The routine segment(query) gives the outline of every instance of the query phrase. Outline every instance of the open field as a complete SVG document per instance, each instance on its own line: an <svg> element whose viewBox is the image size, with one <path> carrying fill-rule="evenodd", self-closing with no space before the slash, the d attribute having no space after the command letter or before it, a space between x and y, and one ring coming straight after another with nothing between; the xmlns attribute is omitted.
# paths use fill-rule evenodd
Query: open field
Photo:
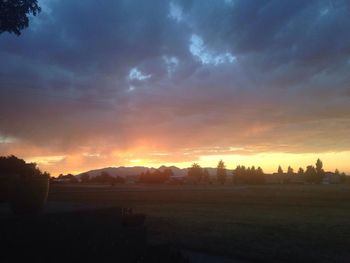
<svg viewBox="0 0 350 263"><path fill-rule="evenodd" d="M78 202L133 207L135 211L147 214L150 237L153 242L171 242L190 249L247 261L266 262L309 262L313 260L320 262L350 262L350 185L280 186L151 186L126 185L112 187L108 186L80 186L56 185L51 188L49 199L53 201Z"/></svg>

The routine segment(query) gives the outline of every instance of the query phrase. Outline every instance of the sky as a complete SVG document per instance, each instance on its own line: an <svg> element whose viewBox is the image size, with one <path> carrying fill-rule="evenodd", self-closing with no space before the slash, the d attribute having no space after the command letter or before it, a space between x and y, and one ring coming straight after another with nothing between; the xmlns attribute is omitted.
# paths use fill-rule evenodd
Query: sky
<svg viewBox="0 0 350 263"><path fill-rule="evenodd" d="M350 2L346 0L258 0L136 0L104 1L38 0L43 10L39 15L30 19L30 25L18 38L15 34L4 33L0 35L0 155L14 155L39 164L40 168L55 175L69 172L76 173L96 168L115 166L146 166L175 165L186 168L194 162L214 167L221 158L230 169L240 164L260 166L267 172L274 172L280 164L285 170L289 164L296 169L316 162L317 157L322 159L326 170L339 169L350 174Z"/></svg>

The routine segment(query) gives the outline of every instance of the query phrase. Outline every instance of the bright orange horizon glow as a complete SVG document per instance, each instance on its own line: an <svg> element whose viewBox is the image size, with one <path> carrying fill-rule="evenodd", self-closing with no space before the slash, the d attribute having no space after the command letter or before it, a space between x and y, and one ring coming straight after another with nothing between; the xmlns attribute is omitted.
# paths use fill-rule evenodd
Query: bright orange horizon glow
<svg viewBox="0 0 350 263"><path fill-rule="evenodd" d="M89 156L91 159L96 159L94 162L86 163L86 154L79 155L79 154L63 156L42 156L26 158L27 162L36 162L42 170L50 172L52 176L57 176L62 173L64 174L68 173L77 174L91 170L100 168L125 166L129 167L138 166L152 167L157 168L162 165L169 166L176 166L180 168L186 168L191 166L195 162L199 164L203 167L216 167L219 160L223 160L228 169L234 169L238 165L261 167L267 173L277 172L277 168L280 164L285 171L289 165L296 171L300 167L304 168L308 165L314 165L318 157L322 160L326 171L333 171L338 168L341 172L349 173L350 155L350 151L317 153L292 153L270 152L260 153L248 155L228 154L219 154L194 156L193 158L185 154L180 154L162 153L137 155L130 152L120 153L114 152L112 156L104 157L97 154ZM176 161L170 161L173 156ZM119 158L119 162L112 161ZM180 155L182 155L183 160L181 160Z"/></svg>

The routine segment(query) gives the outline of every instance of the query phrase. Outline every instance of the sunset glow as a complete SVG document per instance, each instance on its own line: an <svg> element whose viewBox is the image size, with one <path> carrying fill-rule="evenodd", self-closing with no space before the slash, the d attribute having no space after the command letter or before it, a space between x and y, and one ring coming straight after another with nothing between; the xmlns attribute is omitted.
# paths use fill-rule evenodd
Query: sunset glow
<svg viewBox="0 0 350 263"><path fill-rule="evenodd" d="M261 166L265 172L271 173L276 172L279 165L287 169L288 166L292 166L296 170L300 167L305 168L307 165L314 164L316 159L320 158L324 161L326 170L333 171L336 169L347 172L350 153L348 150L343 152L338 152L320 153L317 155L313 153L295 154L297 153L260 153L249 155L226 154L224 155L197 155L192 158L184 153L182 157L184 161L181 161L181 155L160 153L139 155L139 156L130 153L126 154L117 154L108 158L99 155L81 156L79 154L75 156L43 156L28 158L28 161L38 163L40 167L46 170L51 171L53 175L57 175L63 172L68 173L81 173L87 170L106 167L131 166L141 166L158 168L163 165L168 166L176 166L180 168L185 168L190 167L193 162L197 162L203 167L216 167L218 160L223 160L229 169L234 169L237 165L254 166ZM95 162L88 162L87 159L96 160ZM120 160L119 162L113 162L114 158ZM179 160L173 163L174 158ZM57 165L58 162L62 165Z"/></svg>
<svg viewBox="0 0 350 263"><path fill-rule="evenodd" d="M19 37L5 32L0 39L0 155L13 154L28 161L37 162L40 168L56 175L63 173L79 173L92 169L113 166L139 166L158 167L162 165L189 167L194 161L205 167L215 167L221 158L230 169L240 165L261 166L265 172L276 172L278 165L297 169L314 163L320 157L326 170L350 173L350 67L349 6L346 1L295 1L284 1L283 5L276 1L271 3L221 0L215 1L156 1L151 5L146 1L65 1L41 0L42 12L36 17L31 18L32 25ZM90 19L93 12L99 12L96 19ZM82 10L78 17L75 10Z"/></svg>

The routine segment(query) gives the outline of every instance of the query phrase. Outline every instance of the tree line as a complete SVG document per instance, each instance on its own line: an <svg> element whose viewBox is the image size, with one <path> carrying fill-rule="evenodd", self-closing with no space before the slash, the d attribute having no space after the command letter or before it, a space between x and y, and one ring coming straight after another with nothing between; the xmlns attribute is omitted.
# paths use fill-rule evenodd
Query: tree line
<svg viewBox="0 0 350 263"><path fill-rule="evenodd" d="M84 184L108 184L113 185L118 184L122 184L126 182L125 178L118 176L111 176L107 171L103 171L98 175L94 176L90 176L89 173L85 173L81 174L79 179L75 176L71 174L64 175L60 174L57 179L53 179L53 182L81 183ZM144 172L137 176L138 180L137 181L138 183L151 184L163 184L167 182L174 175L172 169L166 168L168 169L160 170L159 169L152 171L148 170Z"/></svg>
<svg viewBox="0 0 350 263"><path fill-rule="evenodd" d="M305 170L301 167L299 168L297 172L294 172L294 169L290 166L288 166L287 171L285 174L281 166L279 166L276 174L282 177L283 179L283 183L289 183L292 181L293 177L297 176L303 179L306 183L319 184L323 181L326 175L326 173L324 169L323 168L323 162L319 159L316 160L315 166L311 165L308 165ZM337 177L340 183L344 183L346 180L346 175L343 171L341 174L337 168L333 174L331 175Z"/></svg>
<svg viewBox="0 0 350 263"><path fill-rule="evenodd" d="M323 163L319 158L314 165L308 165L305 170L300 167L296 174L290 165L285 173L280 165L276 172L271 176L277 176L281 179L281 183L286 184L293 183L294 178L298 178L302 182L313 184L318 184L322 183L327 173L324 171L323 167ZM189 177L193 183L212 183L213 178L220 184L226 184L228 178L225 163L220 159L216 169L216 176L211 179L207 169L203 168L197 163L193 163L191 167L188 170L188 179ZM243 165L238 165L233 171L231 175L232 177L232 183L237 184L265 184L267 176L264 172L261 167L255 168L255 166L250 167L246 167ZM346 180L346 173L340 173L337 168L334 173L328 173L330 175L336 178L338 183L344 183Z"/></svg>
<svg viewBox="0 0 350 263"><path fill-rule="evenodd" d="M107 172L106 171L102 171L99 175L92 177L87 173L83 173L80 177L80 182L82 183L101 184L111 184L109 185L121 184L125 183L125 179L123 177L117 176L115 177L111 175Z"/></svg>
<svg viewBox="0 0 350 263"><path fill-rule="evenodd" d="M139 177L139 180L137 180L141 183L150 184L162 184L166 182L174 175L172 170L168 168L162 171L158 169L154 170L156 171L150 172L148 169L146 172L142 172Z"/></svg>
<svg viewBox="0 0 350 263"><path fill-rule="evenodd" d="M208 183L212 184L212 178L210 178L210 175L207 169L203 168L197 163L193 163L191 167L189 168L188 169L187 177L194 183ZM220 160L217 166L216 171L216 177L217 181L221 184L225 184L227 180L227 172L225 163L221 160Z"/></svg>
<svg viewBox="0 0 350 263"><path fill-rule="evenodd" d="M340 173L337 168L334 173L325 172L322 161L319 158L314 165L308 165L305 170L301 167L296 171L289 165L285 173L280 165L276 172L271 175L265 174L262 168L253 166L247 168L243 165L239 165L231 172L228 171L224 162L220 160L217 165L215 175L210 175L208 169L201 167L198 163L194 163L187 170L187 177L175 177L173 171L169 168L164 169L148 170L138 175L134 176L134 182L148 184L161 184L179 182L177 183L212 184L215 182L222 185L226 184L229 182L235 184L255 185L269 183L268 178L277 178L279 183L285 184L296 183L300 183L319 184L323 182L327 183L328 178L335 178L332 183L344 183L347 179L346 173ZM28 163L14 156L0 157L0 181L6 180L13 175L19 175L24 177L37 176L49 176L49 173L42 173L37 167L35 163ZM53 183L60 182L75 183L108 184L112 185L126 183L126 178L119 176L113 176L103 170L98 176L90 176L87 172L77 176L70 174L65 175L61 174L56 178L51 178Z"/></svg>
<svg viewBox="0 0 350 263"><path fill-rule="evenodd" d="M77 183L88 184L111 184L109 185L121 184L125 183L125 179L122 177L118 176L114 177L107 172L103 171L98 175L94 176L90 176L90 174L89 173L85 173L81 174L79 180L78 177L72 174L61 174L56 178L52 178L51 182L54 183L68 183L73 184Z"/></svg>
<svg viewBox="0 0 350 263"><path fill-rule="evenodd" d="M226 184L228 180L228 175L225 163L220 159L216 168L216 176L213 178L211 178L207 169L201 167L199 164L195 163L188 169L188 178L190 178L193 183L208 183L212 184L215 179L219 184ZM264 171L259 167L256 169L254 166L246 168L247 167L238 165L236 169L233 171L232 178L233 183L238 184L261 184L265 182Z"/></svg>
<svg viewBox="0 0 350 263"><path fill-rule="evenodd" d="M217 164L215 177L210 175L208 169L202 167L197 163L193 163L192 166L187 169L187 178L174 178L174 172L169 168L165 169L147 170L136 176L137 180L134 182L146 184L161 184L178 181L179 183L206 184L212 184L215 182L222 185L227 184L231 177L231 183L239 185L257 185L267 183L267 177L278 177L281 184L287 184L296 183L295 179L299 179L298 183L303 183L318 184L322 183L326 173L324 170L322 161L318 159L315 164L315 166L311 165L307 166L305 170L300 167L296 173L290 165L285 173L280 165L278 168L277 172L270 175L265 174L262 168L253 166L249 167L245 167L244 165L239 165L233 170L231 174L227 171L225 163L221 160ZM69 183L75 183L108 184L112 185L125 183L125 178L117 176L116 177L112 176L106 171L102 171L99 175L93 177L86 173L82 174L78 181L77 177L71 174L63 175L59 175L58 180L62 179ZM346 181L346 177L345 173L340 173L338 169L331 175L338 177L339 183L343 183Z"/></svg>

